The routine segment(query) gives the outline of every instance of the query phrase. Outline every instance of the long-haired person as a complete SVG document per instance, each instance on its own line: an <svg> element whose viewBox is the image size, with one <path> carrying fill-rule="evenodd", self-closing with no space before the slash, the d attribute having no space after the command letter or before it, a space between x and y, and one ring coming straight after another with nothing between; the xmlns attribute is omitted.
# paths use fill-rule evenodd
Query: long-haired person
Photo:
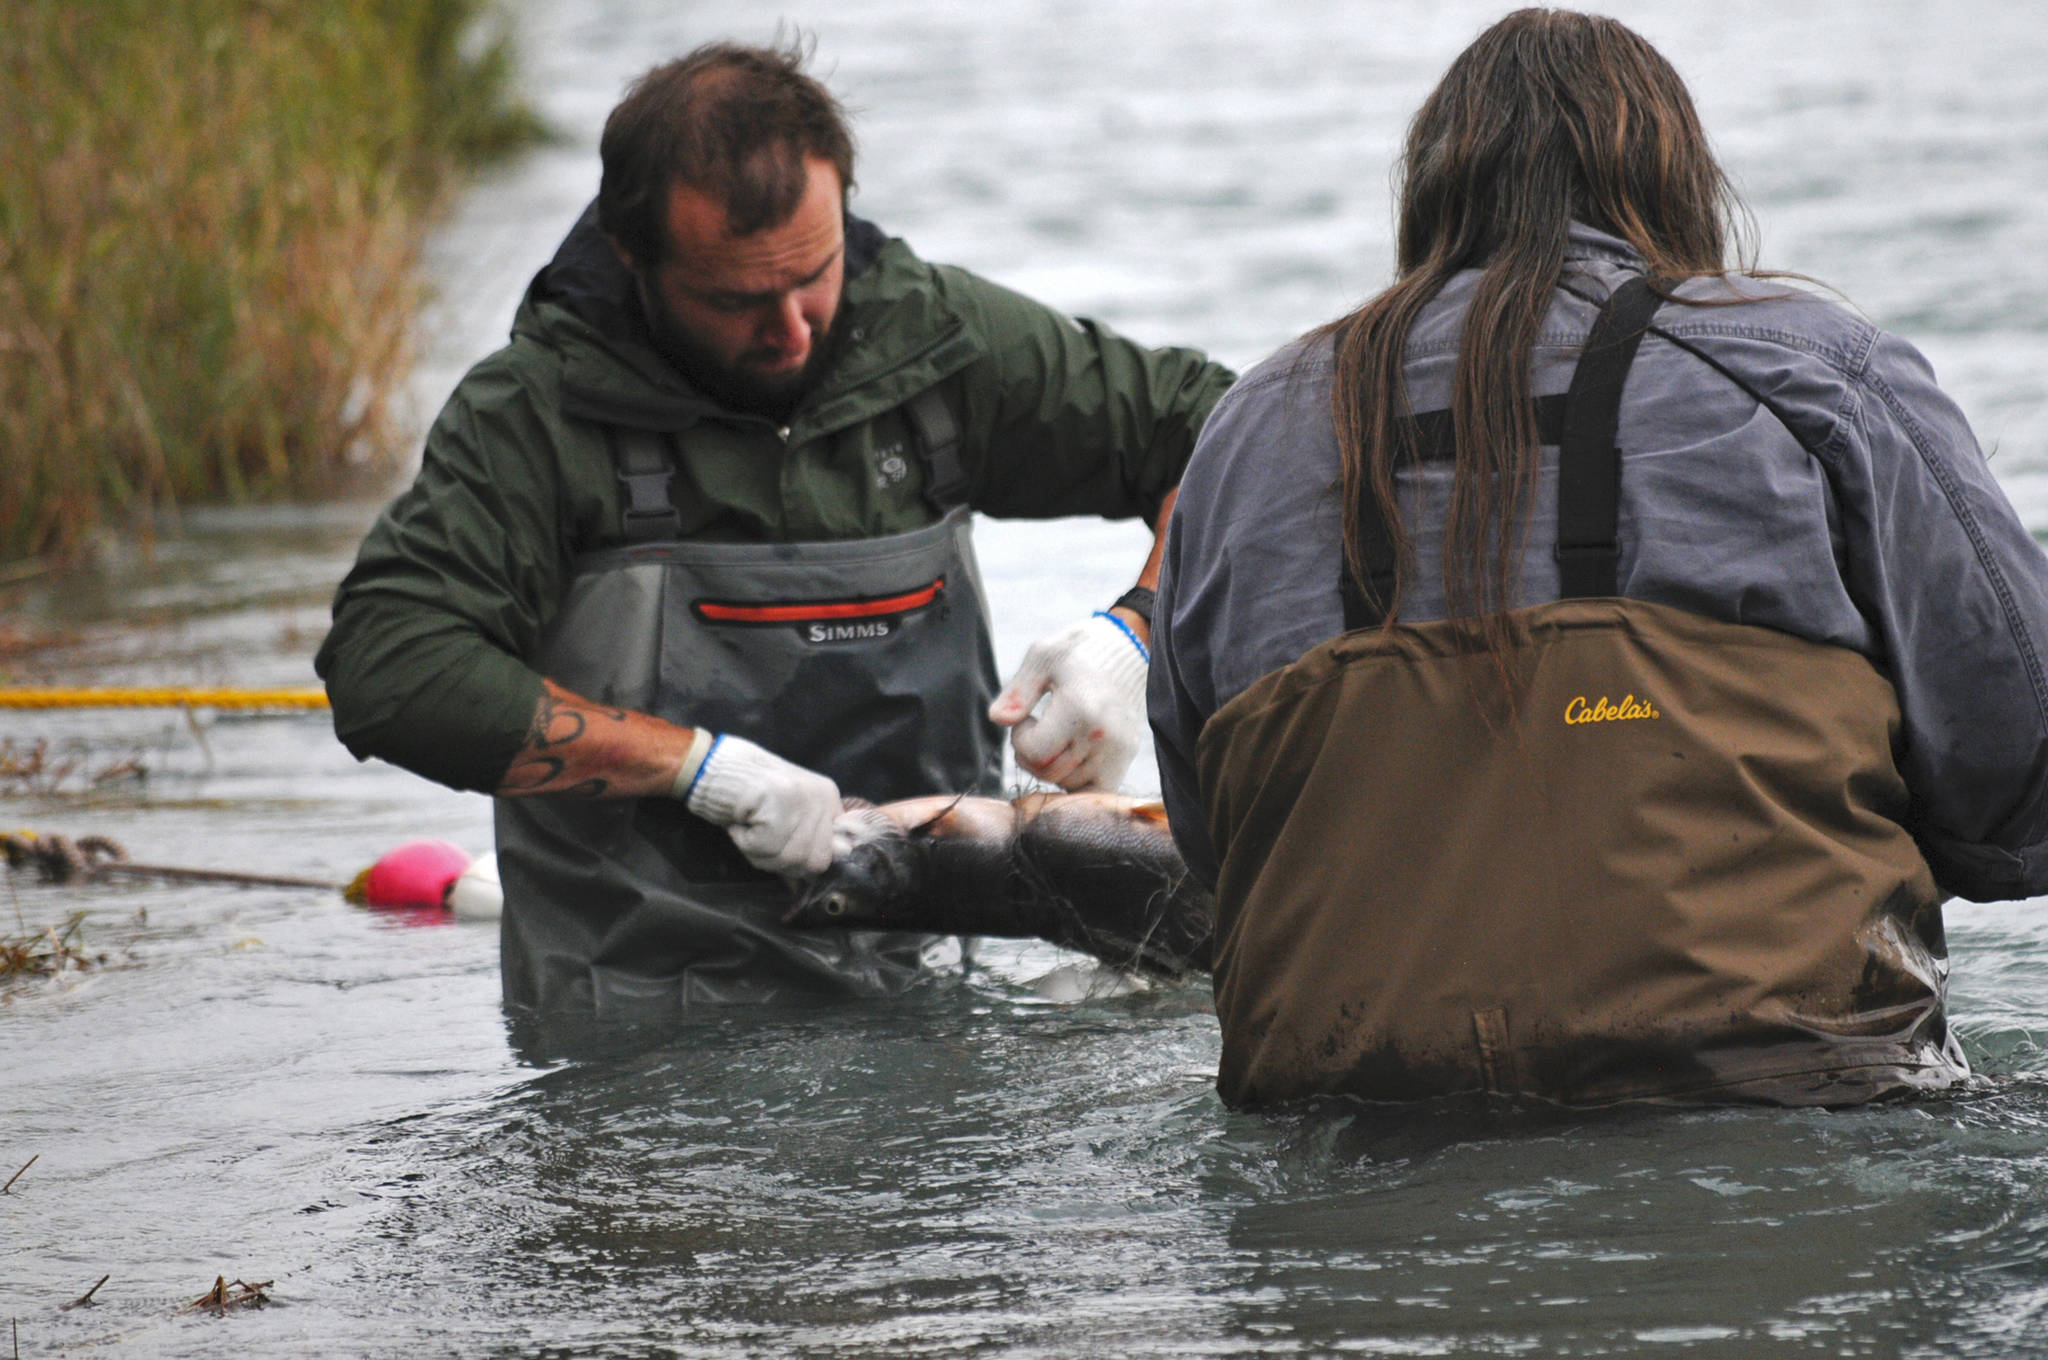
<svg viewBox="0 0 2048 1360"><path fill-rule="evenodd" d="M1179 495L1157 607L1151 705L1171 822L1189 862L1218 889L1216 984L1225 1099L1246 1104L1330 1091L1397 1099L1482 1091L1587 1103L1649 1098L1839 1104L1957 1084L1969 1071L1944 1015L1943 900L2020 898L2048 887L2048 565L1990 474L1967 424L1915 349L1836 304L1739 258L1736 202L1676 72L1642 37L1608 19L1533 8L1508 15L1459 56L1413 120L1401 169L1397 281L1383 293L1247 374L1208 422Z"/></svg>

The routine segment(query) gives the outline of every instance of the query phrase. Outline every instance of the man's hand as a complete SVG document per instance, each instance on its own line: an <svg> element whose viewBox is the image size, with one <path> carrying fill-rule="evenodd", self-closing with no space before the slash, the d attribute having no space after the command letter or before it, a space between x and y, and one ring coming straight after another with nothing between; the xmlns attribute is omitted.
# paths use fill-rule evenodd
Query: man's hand
<svg viewBox="0 0 2048 1360"><path fill-rule="evenodd" d="M842 807L838 790L830 779L786 761L741 738L680 726L646 714L593 703L547 680L526 745L514 757L497 791L498 796L558 795L592 797L668 796L683 799L691 812L727 829L739 850L757 867L788 877L820 874L830 863L831 823Z"/></svg>
<svg viewBox="0 0 2048 1360"><path fill-rule="evenodd" d="M843 805L833 780L785 760L742 738L721 734L711 746L685 795L687 810L727 830L738 849L756 868L789 878L817 876L831 863L833 824Z"/></svg>
<svg viewBox="0 0 2048 1360"><path fill-rule="evenodd" d="M1149 657L1137 635L1123 621L1107 613L1101 613L1033 644L1015 675L989 710L992 721L1013 728L1012 744L1020 767L1069 791L1115 788L1133 761L1143 732L1145 693ZM1043 697L1043 712L1032 713Z"/></svg>

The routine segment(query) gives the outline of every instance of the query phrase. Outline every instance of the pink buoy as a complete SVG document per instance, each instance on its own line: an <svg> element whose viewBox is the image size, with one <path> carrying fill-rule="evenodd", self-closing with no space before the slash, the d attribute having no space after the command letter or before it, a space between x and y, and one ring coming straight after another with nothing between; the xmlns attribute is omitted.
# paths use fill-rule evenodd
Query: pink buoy
<svg viewBox="0 0 2048 1360"><path fill-rule="evenodd" d="M444 908L449 888L469 867L473 858L459 847L441 839L419 839L403 843L384 854L351 885L351 898L374 908Z"/></svg>

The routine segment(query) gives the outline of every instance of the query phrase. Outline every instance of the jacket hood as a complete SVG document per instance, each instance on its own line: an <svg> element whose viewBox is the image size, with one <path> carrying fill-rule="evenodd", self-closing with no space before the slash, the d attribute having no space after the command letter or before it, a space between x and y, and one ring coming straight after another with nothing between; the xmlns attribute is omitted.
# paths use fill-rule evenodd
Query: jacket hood
<svg viewBox="0 0 2048 1360"><path fill-rule="evenodd" d="M593 199L566 235L550 262L535 275L525 300L530 308L551 303L604 334L648 344L648 330L632 275L621 261L598 222L597 205ZM845 218L846 278L849 284L874 266L888 237L872 223L849 214Z"/></svg>
<svg viewBox="0 0 2048 1360"><path fill-rule="evenodd" d="M534 277L514 317L512 338L536 340L564 356L564 409L568 413L652 428L676 428L719 409L694 389L656 349L632 274L619 259L598 221L594 200L567 233L552 259ZM850 319L885 270L877 268L892 240L876 225L848 213L845 219L846 282L835 330Z"/></svg>

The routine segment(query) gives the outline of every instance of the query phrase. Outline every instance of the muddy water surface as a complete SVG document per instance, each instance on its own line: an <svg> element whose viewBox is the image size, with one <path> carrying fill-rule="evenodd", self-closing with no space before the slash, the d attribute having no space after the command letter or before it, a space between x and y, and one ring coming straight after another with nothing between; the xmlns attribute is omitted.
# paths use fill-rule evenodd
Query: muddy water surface
<svg viewBox="0 0 2048 1360"><path fill-rule="evenodd" d="M1550 1114L1325 1107L1272 1118L1228 1113L1212 1095L1216 1026L1203 988L1076 1001L1067 959L1042 946L1002 946L964 980L885 1004L717 1013L670 1034L587 1037L565 1058L536 1056L498 1011L494 931L366 915L326 892L128 885L64 891L13 878L0 887L0 930L43 926L79 909L101 968L9 990L0 1011L0 1180L39 1158L0 1201L0 1321L16 1320L22 1353L341 1355L2020 1355L2048 1350L2048 935L2040 903L1951 909L1955 1017L1984 1086L1969 1098L1839 1113ZM1151 341L1189 341L1244 364L1371 290L1388 271L1387 167L1403 121L1446 60L1495 9L1473 4L1026 3L961 7L845 0L786 11L817 31L821 63L858 111L865 154L857 207L921 247ZM1678 61L1762 222L1766 262L1818 275L1921 344L1972 417L2030 523L2048 521L2048 22L2021 5L1683 3L1617 5ZM44 749L46 774L0 800L0 824L119 837L137 858L344 879L395 841L424 832L485 848L488 806L340 751L320 718L183 718L143 711L0 717L0 741ZM96 569L0 589L0 620L72 641L0 663L9 682L307 684L328 597L372 508L190 516L148 555L113 543ZM435 246L444 295L422 408L501 335L520 287L594 189L596 127L630 73L709 36L766 36L774 13L748 4L619 1L522 9L534 87L566 139L478 186ZM983 545L1006 664L1036 635L1115 595L1144 544L1127 526L989 526ZM224 1318L173 1315L217 1276L272 1281L273 1307ZM148 778L90 778L132 760ZM92 1307L61 1309L107 1273Z"/></svg>

